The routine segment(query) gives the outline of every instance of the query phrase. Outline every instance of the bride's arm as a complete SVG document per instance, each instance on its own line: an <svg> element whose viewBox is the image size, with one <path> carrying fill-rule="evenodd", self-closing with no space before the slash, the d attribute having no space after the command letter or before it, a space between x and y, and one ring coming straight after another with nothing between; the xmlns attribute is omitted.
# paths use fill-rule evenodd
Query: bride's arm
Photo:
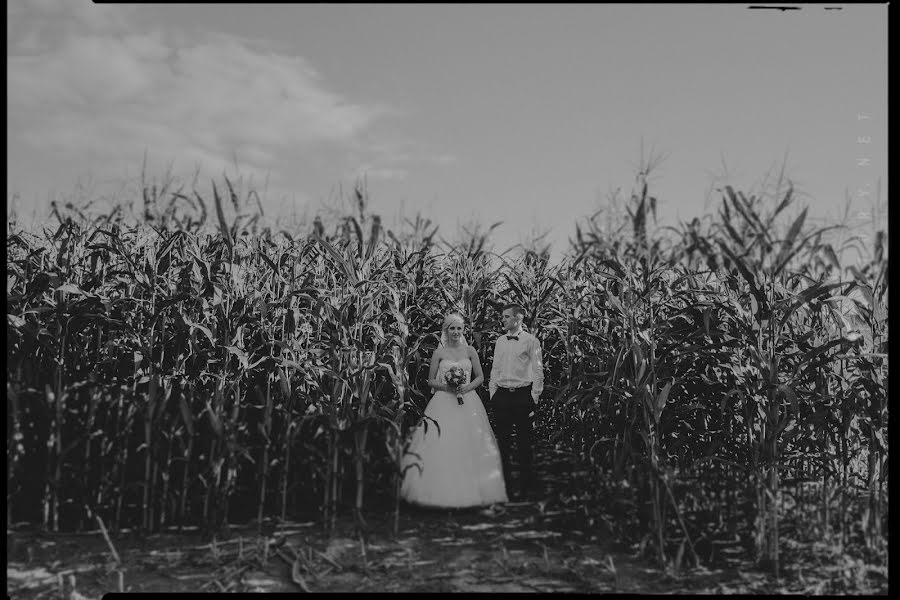
<svg viewBox="0 0 900 600"><path fill-rule="evenodd" d="M484 376L480 362L480 360L477 352L473 346L469 346L468 351L470 360L472 364L472 372L475 377L471 381L471 382L462 387L464 393L477 389L484 382Z"/></svg>
<svg viewBox="0 0 900 600"><path fill-rule="evenodd" d="M439 349L436 348L430 360L430 367L428 381L429 386L434 390L441 390L446 391L449 387L445 382L439 381L436 377L439 367L440 362Z"/></svg>

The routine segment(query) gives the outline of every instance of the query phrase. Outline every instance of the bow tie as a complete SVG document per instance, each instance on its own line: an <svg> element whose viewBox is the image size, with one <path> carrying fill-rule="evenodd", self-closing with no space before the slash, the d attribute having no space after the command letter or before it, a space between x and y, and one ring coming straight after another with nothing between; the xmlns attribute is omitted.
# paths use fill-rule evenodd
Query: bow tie
<svg viewBox="0 0 900 600"><path fill-rule="evenodd" d="M505 335L508 340L517 340L519 339L518 336L509 335Z"/></svg>

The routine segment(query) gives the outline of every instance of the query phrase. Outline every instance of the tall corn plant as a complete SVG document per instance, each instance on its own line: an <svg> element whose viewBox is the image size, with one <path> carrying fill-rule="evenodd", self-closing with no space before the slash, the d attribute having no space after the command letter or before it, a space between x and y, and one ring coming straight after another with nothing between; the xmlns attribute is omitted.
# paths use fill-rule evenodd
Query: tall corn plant
<svg viewBox="0 0 900 600"><path fill-rule="evenodd" d="M671 390L676 381L675 372L665 359L671 335L666 326L686 308L673 293L673 267L661 254L658 241L647 240L646 223L654 203L647 193L646 181L642 179L639 194L633 195L629 211L634 233L632 240L624 248L603 243L592 226L586 233L578 232L577 256L568 268L568 274L577 276L578 284L560 284L566 308L577 317L562 325L563 314L556 314L554 329L563 342L567 358L575 364L568 367L569 376L557 397L557 402L573 407L581 424L581 451L592 461L610 444L615 478L636 468L636 483L645 481L652 508L651 524L659 562L666 563L667 507L672 507L684 536L680 552L694 548L669 485L675 473L663 451L661 419Z"/></svg>
<svg viewBox="0 0 900 600"><path fill-rule="evenodd" d="M406 326L406 316L400 311L399 298L393 286L392 252L385 246L379 217L373 216L368 237L363 234L361 223L354 217L346 217L342 239L333 243L322 237L317 238L323 268L320 272L329 293L318 301L316 318L327 359L328 368L322 371L319 384L327 399L322 416L328 431L329 460L325 491L326 522L333 528L340 498L343 443L349 437L352 450L355 479L354 515L358 528L364 529L363 505L366 470L371 458L368 443L371 426L396 428L404 412L405 393L387 400L392 407L385 411L379 404L386 400L382 390L388 381L383 365L393 363L398 369L405 359L394 356L406 346L405 336L401 333ZM357 188L355 192L360 208L360 219L366 224L364 189ZM393 324L395 318L399 342L386 332Z"/></svg>
<svg viewBox="0 0 900 600"><path fill-rule="evenodd" d="M773 237L777 217L790 205L794 192L790 186L774 209L766 215L756 197L749 198L727 186L719 216L718 231L710 242L699 245L709 260L719 264L728 292L750 307L750 329L746 350L755 377L742 392L751 404L749 408L751 456L757 491L756 549L759 560L779 576L779 515L780 495L779 472L783 465L784 433L787 427L795 424L800 414L800 401L807 391L798 389L804 368L815 362L817 358L843 340L832 340L815 347L806 347L803 353L793 352L802 334L794 325L808 313L816 310L838 290L841 285L812 279L790 269L793 260L803 253L810 255L822 251L820 239L826 227L810 231L804 229L806 208L797 216L781 238Z"/></svg>
<svg viewBox="0 0 900 600"><path fill-rule="evenodd" d="M425 337L420 337L411 343L408 323L400 309L399 294L393 294L390 309L396 319L397 331L392 334L388 341L390 349L390 361L380 365L389 374L396 396L393 404L396 408L382 411L386 430L385 445L391 462L396 468L392 474L394 507L392 528L394 539L399 535L400 497L400 490L406 471L400 468L402 461L408 450L409 440L404 429L404 424L408 411L415 414L413 397L417 396L421 399L423 395L417 391L410 380L410 371ZM414 463L405 468L415 468Z"/></svg>
<svg viewBox="0 0 900 600"><path fill-rule="evenodd" d="M852 298L852 306L849 318L851 326L861 337L849 357L855 364L857 375L851 381L846 393L857 399L860 431L866 442L867 450L866 480L865 485L868 499L863 521L863 528L866 544L872 548L881 540L884 486L887 475L886 467L888 446L886 431L888 413L887 394L887 340L888 336L887 301L887 259L886 240L883 230L876 234L874 253L870 260L860 268L851 265L848 269L853 278L848 293L856 291Z"/></svg>
<svg viewBox="0 0 900 600"><path fill-rule="evenodd" d="M392 469L393 521L393 536L399 535L400 491L405 472L401 467L403 458L408 452L410 431L427 418L423 413L427 396L422 391L421 380L427 376L426 350L435 343L429 331L439 327L435 309L445 299L443 288L434 284L439 257L433 248L433 239L437 229L428 221L418 217L413 221L407 221L405 230L397 233L389 231L387 235L391 242L392 269L390 273L389 300L386 307L394 319L394 326L388 330L389 359L381 364L390 377L396 398L380 406L386 428L385 444ZM414 462L405 468L418 468Z"/></svg>
<svg viewBox="0 0 900 600"><path fill-rule="evenodd" d="M442 295L441 302L433 308L442 313L454 310L460 312L469 322L472 334L472 343L483 354L487 348L492 332L496 328L493 318L500 302L496 297L498 287L497 272L500 260L490 249L490 234L501 223L494 223L486 230L463 228L456 243L445 243L444 252L437 257L438 268L434 274L434 281Z"/></svg>

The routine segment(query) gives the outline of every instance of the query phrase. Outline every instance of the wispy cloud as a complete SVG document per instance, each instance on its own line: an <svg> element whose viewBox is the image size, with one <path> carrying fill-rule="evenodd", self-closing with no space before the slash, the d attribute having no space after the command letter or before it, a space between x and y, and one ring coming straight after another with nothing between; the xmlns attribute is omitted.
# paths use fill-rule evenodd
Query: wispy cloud
<svg viewBox="0 0 900 600"><path fill-rule="evenodd" d="M360 178L364 178L370 180L404 180L408 175L408 170L400 168L380 167L368 164L364 164L359 166L353 175L353 179Z"/></svg>
<svg viewBox="0 0 900 600"><path fill-rule="evenodd" d="M369 149L379 160L397 163L402 162L413 162L446 165L454 163L457 159L454 155L438 152L433 149L409 139L404 140L395 140L388 142L383 141L369 145Z"/></svg>
<svg viewBox="0 0 900 600"><path fill-rule="evenodd" d="M91 4L86 0L34 0L9 6L8 94L10 143L25 143L46 152L118 164L139 162L145 151L161 160L174 161L179 168L192 169L199 162L214 175L231 167L236 156L242 170L260 176L271 171L274 181L290 161L284 157L325 144L355 148L373 123L390 112L387 107L359 104L330 89L322 77L304 58L268 49L260 42L222 34L187 35L139 28L130 7Z"/></svg>
<svg viewBox="0 0 900 600"><path fill-rule="evenodd" d="M85 0L23 0L7 4L8 24L8 39L14 43L18 49L32 50L49 47L54 40L66 35L89 33L114 33L127 31L134 12L134 7L125 5L110 5L94 4Z"/></svg>
<svg viewBox="0 0 900 600"><path fill-rule="evenodd" d="M420 166L434 165L445 166L456 162L456 156L438 153L409 139L403 140L395 140L389 141L381 141L368 144L349 155L346 162L348 166L344 171L345 178L355 180L364 177L369 180L400 181L407 179L412 170Z"/></svg>

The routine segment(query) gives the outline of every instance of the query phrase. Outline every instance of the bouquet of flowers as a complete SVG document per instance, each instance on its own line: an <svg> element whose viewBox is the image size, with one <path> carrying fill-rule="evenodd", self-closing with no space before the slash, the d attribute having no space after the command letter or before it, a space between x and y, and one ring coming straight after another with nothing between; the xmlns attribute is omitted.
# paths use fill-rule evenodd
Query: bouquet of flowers
<svg viewBox="0 0 900 600"><path fill-rule="evenodd" d="M459 405L464 404L461 393L458 389L465 383L466 379L464 370L460 366L455 366L450 368L445 372L444 379L447 384L456 390L456 395Z"/></svg>

